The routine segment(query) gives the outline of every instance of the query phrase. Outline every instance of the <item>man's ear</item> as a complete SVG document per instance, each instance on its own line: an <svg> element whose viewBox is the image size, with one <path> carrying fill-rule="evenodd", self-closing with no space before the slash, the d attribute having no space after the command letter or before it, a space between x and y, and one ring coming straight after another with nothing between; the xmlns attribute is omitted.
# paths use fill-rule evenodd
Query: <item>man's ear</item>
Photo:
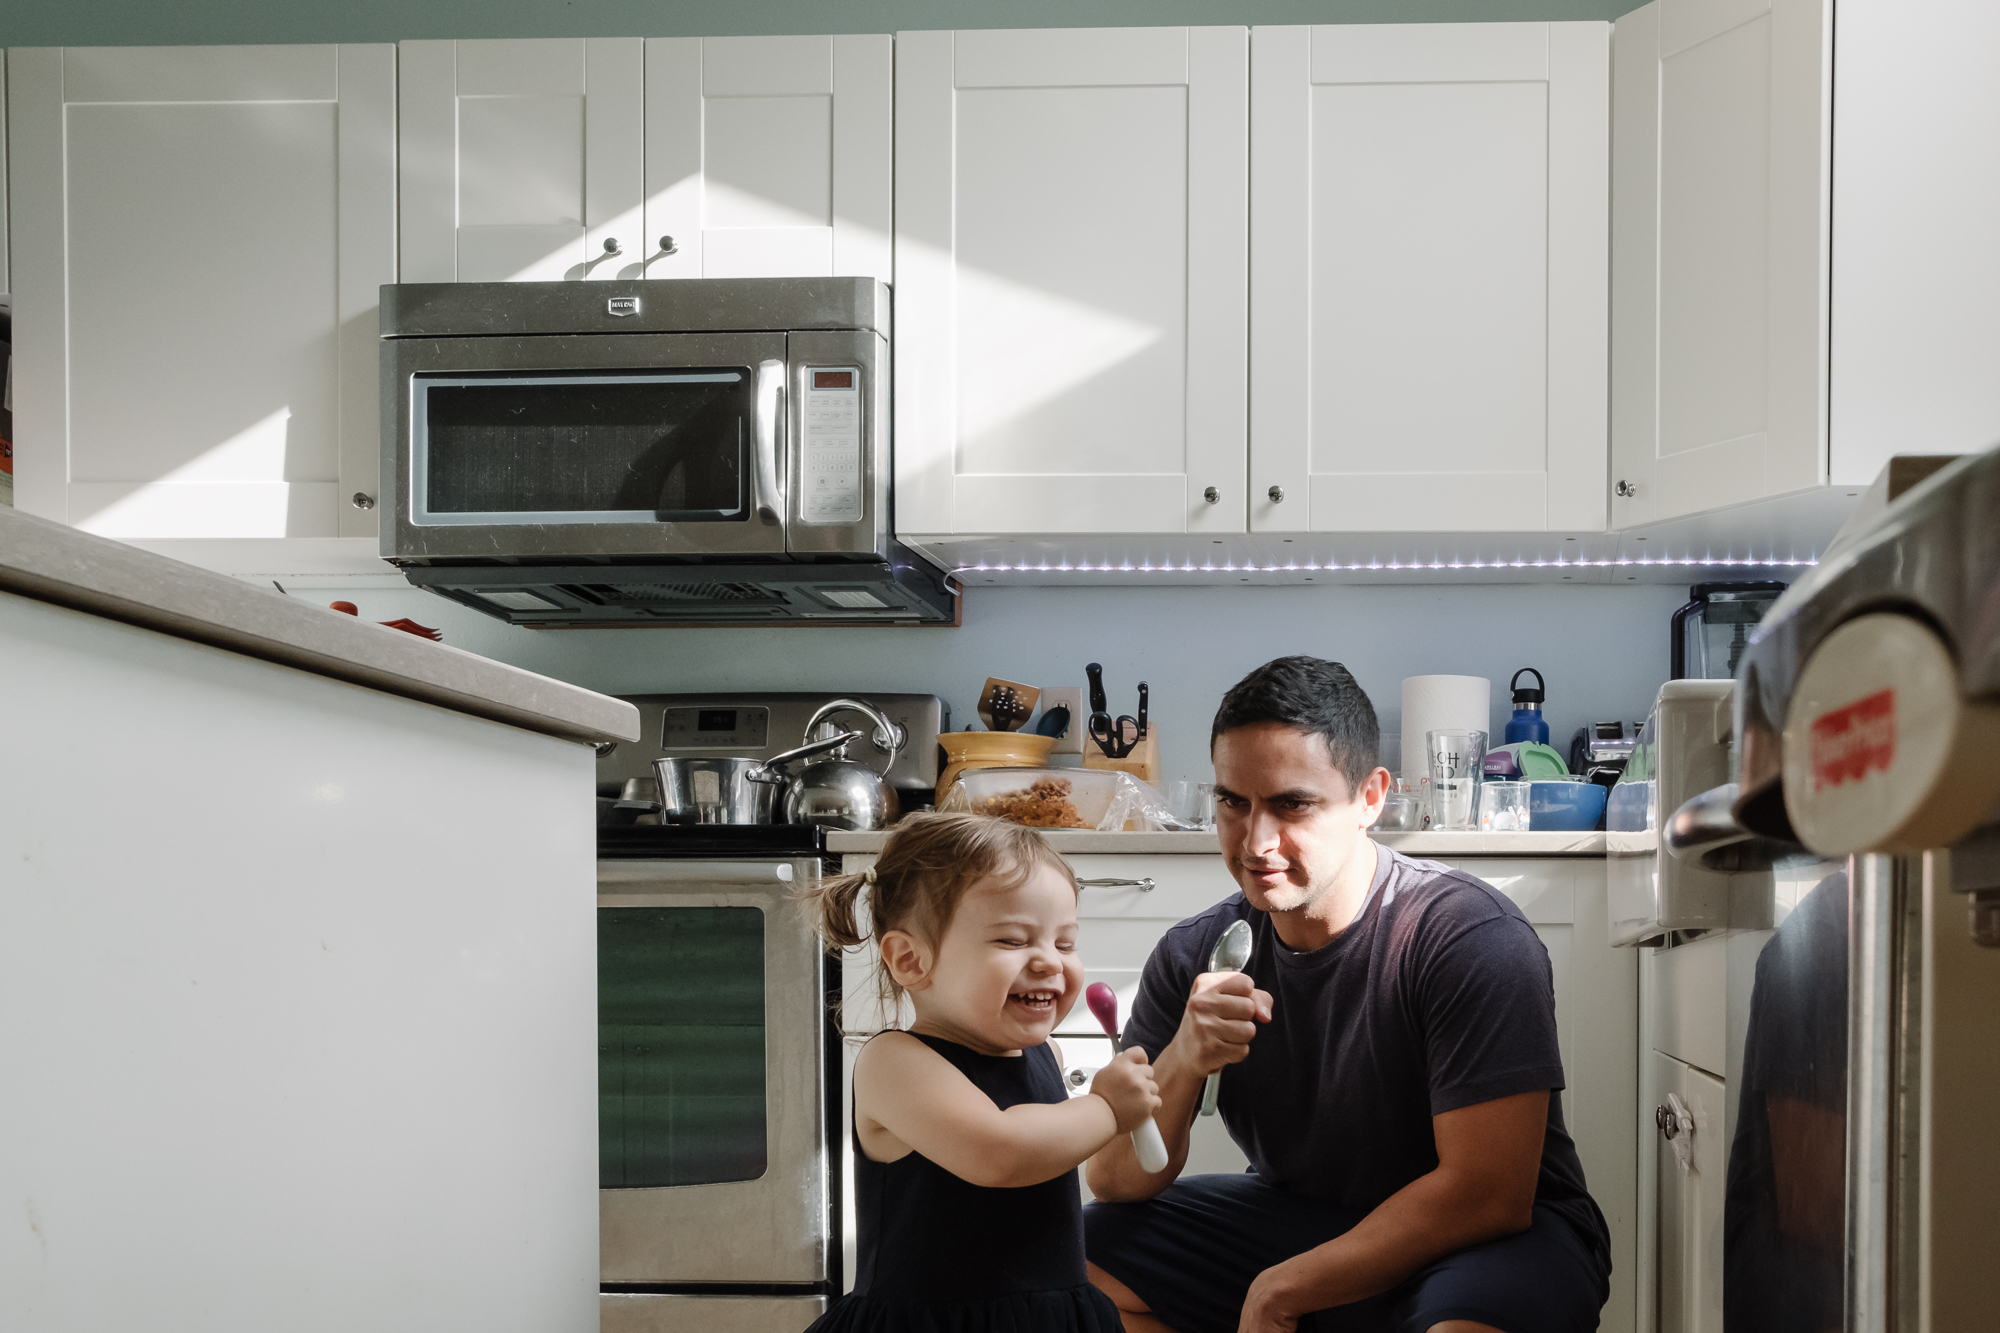
<svg viewBox="0 0 2000 1333"><path fill-rule="evenodd" d="M1379 815L1392 781L1391 776L1386 768L1376 767L1367 776L1361 785L1358 795L1363 817L1362 824L1364 828L1373 824Z"/></svg>
<svg viewBox="0 0 2000 1333"><path fill-rule="evenodd" d="M932 982L933 952L913 935L903 930L889 930L881 937L879 946L884 967L899 986L910 992L926 989Z"/></svg>

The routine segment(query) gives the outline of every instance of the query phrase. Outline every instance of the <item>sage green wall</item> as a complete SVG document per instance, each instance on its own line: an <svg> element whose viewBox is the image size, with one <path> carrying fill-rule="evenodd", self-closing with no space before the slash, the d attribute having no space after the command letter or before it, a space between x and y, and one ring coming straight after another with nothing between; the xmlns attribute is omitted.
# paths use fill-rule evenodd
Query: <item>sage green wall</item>
<svg viewBox="0 0 2000 1333"><path fill-rule="evenodd" d="M876 32L927 29L1232 24L1269 24L1610 19L1636 6L1637 0L1171 0L845 0L833 4L804 0L468 0L0 0L0 46L171 45L393 41L417 38L654 36Z"/></svg>

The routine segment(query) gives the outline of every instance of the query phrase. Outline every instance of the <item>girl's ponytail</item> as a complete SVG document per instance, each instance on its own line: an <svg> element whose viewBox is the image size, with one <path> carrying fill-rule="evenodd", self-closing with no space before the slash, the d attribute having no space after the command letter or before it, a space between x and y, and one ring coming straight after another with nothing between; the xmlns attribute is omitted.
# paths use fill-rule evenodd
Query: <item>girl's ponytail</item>
<svg viewBox="0 0 2000 1333"><path fill-rule="evenodd" d="M817 917L819 931L829 943L844 948L859 946L867 941L868 935L859 926L856 910L859 894L871 877L865 874L848 874L826 877L807 897L808 905Z"/></svg>

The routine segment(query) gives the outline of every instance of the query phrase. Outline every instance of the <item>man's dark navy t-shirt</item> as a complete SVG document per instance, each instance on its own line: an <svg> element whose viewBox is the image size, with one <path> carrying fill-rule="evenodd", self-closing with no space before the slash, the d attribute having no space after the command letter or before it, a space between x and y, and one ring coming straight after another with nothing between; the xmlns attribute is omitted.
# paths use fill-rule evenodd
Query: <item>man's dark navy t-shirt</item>
<svg viewBox="0 0 2000 1333"><path fill-rule="evenodd" d="M1274 997L1272 1022L1261 1024L1246 1059L1222 1071L1218 1109L1231 1135L1267 1184L1366 1212L1438 1165L1431 1116L1506 1096L1565 1087L1554 1017L1552 970L1546 951L1519 907L1489 884L1440 863L1409 858L1377 844L1378 866L1367 900L1351 925L1329 945L1308 953L1293 953L1279 941L1268 914L1251 907L1240 893L1169 930L1146 964L1124 1039L1156 1059L1178 1029L1191 986L1221 933L1239 918L1252 926L1251 978ZM1573 1225L1609 1272L1609 1236L1563 1122L1560 1098L1551 1095L1536 1198Z"/></svg>

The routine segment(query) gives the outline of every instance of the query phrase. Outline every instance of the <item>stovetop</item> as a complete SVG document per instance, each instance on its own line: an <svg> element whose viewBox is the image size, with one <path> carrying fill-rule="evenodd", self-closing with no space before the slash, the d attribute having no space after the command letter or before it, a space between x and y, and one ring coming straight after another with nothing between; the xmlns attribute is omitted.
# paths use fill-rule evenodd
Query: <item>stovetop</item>
<svg viewBox="0 0 2000 1333"><path fill-rule="evenodd" d="M694 825L599 827L598 834L599 859L681 859L729 856L826 856L825 829L815 825Z"/></svg>

